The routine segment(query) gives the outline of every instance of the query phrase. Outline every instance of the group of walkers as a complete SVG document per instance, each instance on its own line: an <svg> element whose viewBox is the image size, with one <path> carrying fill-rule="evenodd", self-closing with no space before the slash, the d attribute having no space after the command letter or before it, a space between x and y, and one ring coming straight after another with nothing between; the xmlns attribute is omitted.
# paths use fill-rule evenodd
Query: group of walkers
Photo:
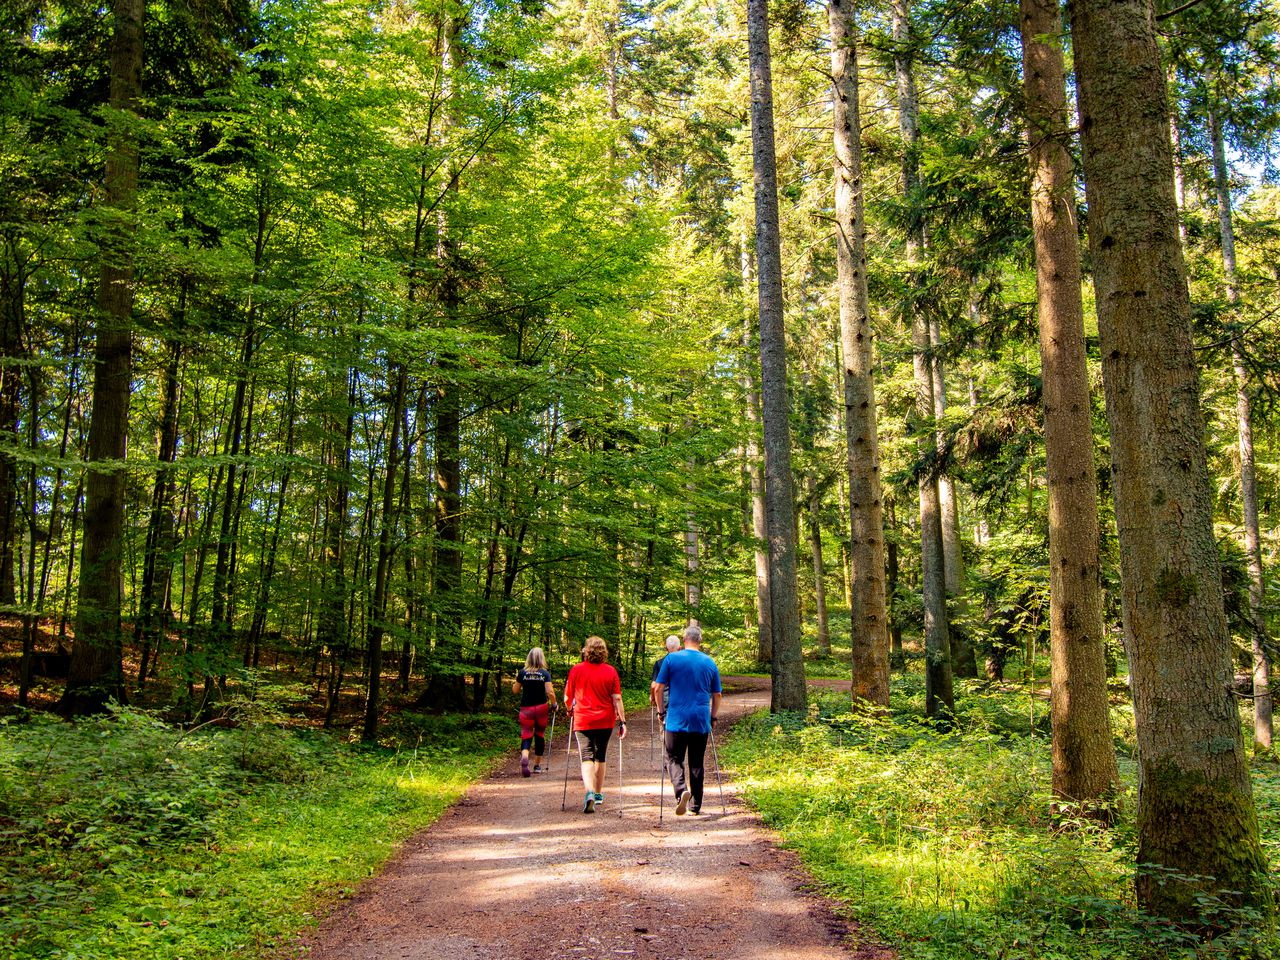
<svg viewBox="0 0 1280 960"><path fill-rule="evenodd" d="M701 652L702 630L695 622L684 629L683 642L676 634L666 638L666 654L655 663L649 697L664 729L664 766L676 795L676 815L701 813L707 743L720 708L722 692L718 667L712 658ZM592 635L584 645L582 661L571 668L565 684L564 698L579 752L584 793L583 813L593 813L606 800L603 793L609 744L615 728L620 742L627 737L627 724L618 671L607 662L609 648L602 638ZM558 707L555 690L543 650L532 648L511 689L520 694L521 772L525 778L545 771L546 731Z"/></svg>

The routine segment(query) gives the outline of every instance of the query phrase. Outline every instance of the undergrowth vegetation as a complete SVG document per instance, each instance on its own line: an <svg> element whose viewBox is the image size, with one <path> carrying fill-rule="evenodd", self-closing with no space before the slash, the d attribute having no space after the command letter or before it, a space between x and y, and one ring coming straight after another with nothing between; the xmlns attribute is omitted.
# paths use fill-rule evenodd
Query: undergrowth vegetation
<svg viewBox="0 0 1280 960"><path fill-rule="evenodd" d="M1051 810L1047 704L1023 695L972 687L956 697L961 713L955 730L944 732L922 724L922 677L912 674L895 678L893 715L882 720L851 711L847 693L815 694L808 716L758 714L737 725L724 753L749 801L800 855L820 883L862 925L863 933L898 947L904 960L1093 960L1097 958L1264 958L1280 954L1272 931L1260 917L1213 896L1202 897L1198 922L1183 929L1141 914L1134 900L1136 774L1122 720L1117 726L1124 788L1117 800L1116 825L1108 830ZM1280 772L1268 762L1254 772L1263 839L1274 862L1280 840Z"/></svg>
<svg viewBox="0 0 1280 960"><path fill-rule="evenodd" d="M389 724L395 748L363 749L324 734L283 726L265 697L240 703L232 729L210 726L185 733L146 713L118 708L112 716L69 724L42 716L0 722L0 955L15 960L109 960L254 956L303 927L312 909L328 897L345 895L357 881L375 871L407 835L435 819L510 742L510 720L491 716L426 717L402 713Z"/></svg>

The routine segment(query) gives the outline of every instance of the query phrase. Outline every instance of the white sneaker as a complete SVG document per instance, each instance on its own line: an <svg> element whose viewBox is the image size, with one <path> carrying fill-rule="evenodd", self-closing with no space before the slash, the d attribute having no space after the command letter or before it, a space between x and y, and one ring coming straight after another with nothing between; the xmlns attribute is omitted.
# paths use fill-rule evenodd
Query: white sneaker
<svg viewBox="0 0 1280 960"><path fill-rule="evenodd" d="M675 809L676 816L685 814L692 795L690 790L686 789L682 793Z"/></svg>

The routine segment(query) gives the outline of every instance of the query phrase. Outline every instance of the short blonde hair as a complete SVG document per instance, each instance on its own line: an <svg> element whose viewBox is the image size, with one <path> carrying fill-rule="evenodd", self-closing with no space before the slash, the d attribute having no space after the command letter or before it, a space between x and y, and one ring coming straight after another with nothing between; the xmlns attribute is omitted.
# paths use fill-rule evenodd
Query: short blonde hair
<svg viewBox="0 0 1280 960"><path fill-rule="evenodd" d="M538 669L543 670L547 670L547 662L543 650L539 647L535 646L529 650L525 663L525 669L530 670Z"/></svg>
<svg viewBox="0 0 1280 960"><path fill-rule="evenodd" d="M607 645L603 638L596 636L591 636L586 640L583 652L584 657L588 663L602 663L606 661L608 656L608 650Z"/></svg>

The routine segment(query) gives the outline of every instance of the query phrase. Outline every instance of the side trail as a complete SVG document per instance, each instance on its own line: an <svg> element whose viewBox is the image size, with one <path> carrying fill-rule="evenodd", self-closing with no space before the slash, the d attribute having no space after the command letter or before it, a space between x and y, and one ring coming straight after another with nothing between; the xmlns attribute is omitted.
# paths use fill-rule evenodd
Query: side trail
<svg viewBox="0 0 1280 960"><path fill-rule="evenodd" d="M421 834L410 840L381 874L362 885L353 898L338 905L294 954L318 960L605 960L833 960L852 957L887 960L895 955L884 947L857 943L825 900L805 890L805 878L792 854L779 848L725 780L727 815L722 813L710 750L702 815L675 817L669 779L663 824L659 828L660 731L655 731L650 755L650 716L633 713L623 761L625 781L619 794L616 737L611 741L604 805L594 814L582 814L576 750L569 761L569 800L561 812L567 725L558 722L549 773L521 778L514 718L512 759ZM728 677L721 716L730 721L768 704L768 681Z"/></svg>

